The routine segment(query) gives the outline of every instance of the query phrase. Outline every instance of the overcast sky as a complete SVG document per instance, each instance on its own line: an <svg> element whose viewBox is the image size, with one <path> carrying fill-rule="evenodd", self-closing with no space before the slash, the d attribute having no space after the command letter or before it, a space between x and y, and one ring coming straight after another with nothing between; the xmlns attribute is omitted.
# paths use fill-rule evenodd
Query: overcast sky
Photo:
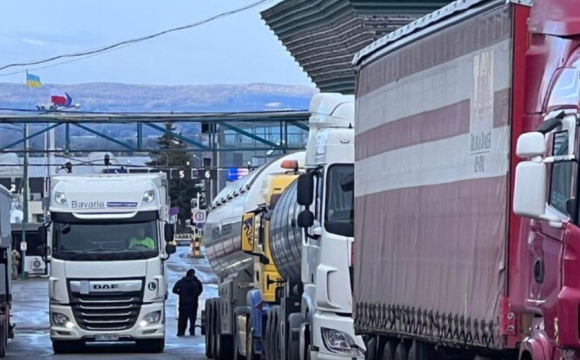
<svg viewBox="0 0 580 360"><path fill-rule="evenodd" d="M272 6L274 2L191 29L171 34L88 59L45 69L34 69L43 65L29 66L29 71L40 76L43 83L75 84L89 82L115 82L136 84L191 85L264 82L269 83L313 86L309 79L260 17L259 11ZM37 0L0 0L2 7L0 14L0 66L17 62L41 59L61 54L90 49L192 23L251 3L257 0L64 0L55 1ZM25 74L2 76L26 68L10 68L0 72L0 82L25 82Z"/></svg>

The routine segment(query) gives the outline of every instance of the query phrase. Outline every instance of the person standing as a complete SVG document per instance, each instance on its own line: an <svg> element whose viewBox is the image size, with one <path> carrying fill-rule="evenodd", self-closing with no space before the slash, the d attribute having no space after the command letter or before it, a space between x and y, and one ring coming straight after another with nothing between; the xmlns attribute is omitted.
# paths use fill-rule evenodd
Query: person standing
<svg viewBox="0 0 580 360"><path fill-rule="evenodd" d="M203 287L200 280L195 275L195 269L191 269L187 271L186 276L177 281L173 288L173 293L179 295L179 311L177 336L184 336L188 320L189 320L190 335L195 336L195 326L197 315L199 297L203 291Z"/></svg>

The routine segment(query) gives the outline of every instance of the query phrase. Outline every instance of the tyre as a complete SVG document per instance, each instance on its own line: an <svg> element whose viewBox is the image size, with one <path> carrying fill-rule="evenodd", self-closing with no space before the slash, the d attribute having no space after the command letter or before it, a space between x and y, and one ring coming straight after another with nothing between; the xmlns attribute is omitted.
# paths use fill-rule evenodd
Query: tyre
<svg viewBox="0 0 580 360"><path fill-rule="evenodd" d="M218 354L217 359L220 360L233 360L233 337L229 335L219 335L218 340L219 338L219 342L217 354Z"/></svg>
<svg viewBox="0 0 580 360"><path fill-rule="evenodd" d="M4 358L6 355L7 335L6 327L4 323L0 323L0 358Z"/></svg>
<svg viewBox="0 0 580 360"><path fill-rule="evenodd" d="M274 337L275 351L274 356L274 360L281 360L282 356L282 341L281 336L282 336L280 327L281 323L280 319L277 313L275 316L273 333Z"/></svg>
<svg viewBox="0 0 580 360"><path fill-rule="evenodd" d="M401 341L397 346L395 354L395 360L407 360L408 356L407 350L405 346Z"/></svg>
<svg viewBox="0 0 580 360"><path fill-rule="evenodd" d="M79 352L83 349L84 345L84 343L80 341L60 341L54 340L56 341L52 341L52 345L54 354L70 354L74 353Z"/></svg>
<svg viewBox="0 0 580 360"><path fill-rule="evenodd" d="M272 336L271 338L272 333L271 329L272 317L272 313L269 308L267 314L267 315L265 339L265 344L263 344L265 359L266 360L272 360L271 352L272 340Z"/></svg>
<svg viewBox="0 0 580 360"><path fill-rule="evenodd" d="M205 312L206 318L205 323L206 327L205 332L205 348L206 346L205 354L208 359L212 359L213 357L213 324L212 326L213 318L211 308L211 300L207 300L205 307Z"/></svg>
<svg viewBox="0 0 580 360"><path fill-rule="evenodd" d="M397 347L397 344L395 340L390 340L385 344L382 355L382 360L395 360L395 356Z"/></svg>
<svg viewBox="0 0 580 360"><path fill-rule="evenodd" d="M136 341L137 348L146 353L160 353L164 351L165 343L165 339L151 339L149 340L140 340Z"/></svg>
<svg viewBox="0 0 580 360"><path fill-rule="evenodd" d="M435 352L434 348L430 344L415 340L408 354L408 360L435 360Z"/></svg>
<svg viewBox="0 0 580 360"><path fill-rule="evenodd" d="M217 348L218 350L219 332L219 320L217 316L217 313L216 304L213 300L211 305L212 319L212 339L211 343L212 353L212 358L217 359L218 359L218 355Z"/></svg>

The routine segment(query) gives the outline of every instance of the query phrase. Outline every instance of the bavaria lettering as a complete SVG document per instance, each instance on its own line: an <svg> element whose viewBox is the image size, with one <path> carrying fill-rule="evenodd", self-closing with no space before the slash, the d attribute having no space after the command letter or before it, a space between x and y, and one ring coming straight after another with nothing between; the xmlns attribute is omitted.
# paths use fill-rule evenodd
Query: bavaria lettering
<svg viewBox="0 0 580 360"><path fill-rule="evenodd" d="M71 207L75 209L90 209L105 208L105 203L102 201L72 201L71 203Z"/></svg>

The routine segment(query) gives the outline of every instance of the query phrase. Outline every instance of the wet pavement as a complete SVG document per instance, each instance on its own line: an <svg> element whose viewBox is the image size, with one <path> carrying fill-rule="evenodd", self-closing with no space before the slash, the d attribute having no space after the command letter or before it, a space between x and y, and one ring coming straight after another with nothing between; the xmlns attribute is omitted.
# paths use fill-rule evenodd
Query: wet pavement
<svg viewBox="0 0 580 360"><path fill-rule="evenodd" d="M187 256L190 248L186 246L179 246L176 253L167 261L169 296L166 305L167 323L167 330L165 351L160 354L141 354L133 345L101 346L91 346L83 353L67 355L54 355L49 335L48 302L47 280L39 278L13 282L13 311L12 323L16 323L16 331L15 338L9 342L6 359L30 359L47 357L57 359L102 359L105 355L108 360L137 358L144 359L200 360L205 358L204 337L200 335L200 329L196 328L197 336L176 337L176 321L175 317L177 296L171 293L171 289L177 280L182 277L189 268L196 268L196 274L204 285L204 292L200 299L199 314L204 307L205 299L217 296L217 280L206 259L194 259Z"/></svg>

